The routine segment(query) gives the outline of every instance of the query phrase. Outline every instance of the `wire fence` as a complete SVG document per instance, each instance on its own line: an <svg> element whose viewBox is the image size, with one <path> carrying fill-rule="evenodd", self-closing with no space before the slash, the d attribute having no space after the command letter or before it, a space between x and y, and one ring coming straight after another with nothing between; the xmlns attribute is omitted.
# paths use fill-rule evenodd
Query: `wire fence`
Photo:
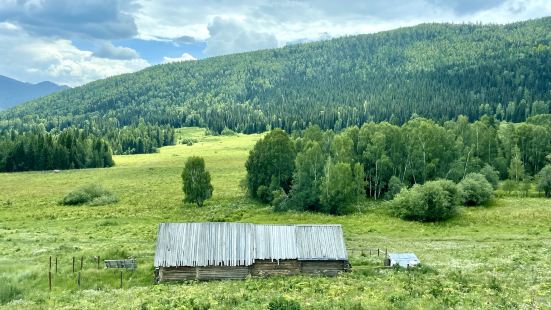
<svg viewBox="0 0 551 310"><path fill-rule="evenodd" d="M112 284L115 280L118 283L117 288L123 288L125 278L124 274L129 273L134 273L138 267L137 257L133 257L126 259L115 260L111 259L104 260L99 256L72 256L68 257L48 256L48 288L51 292L55 285L62 286L67 286L67 282L76 283L76 288L81 289L85 274L88 281L99 281L103 278L103 282ZM153 257L147 256L141 257L150 259ZM63 281L64 283L58 282Z"/></svg>

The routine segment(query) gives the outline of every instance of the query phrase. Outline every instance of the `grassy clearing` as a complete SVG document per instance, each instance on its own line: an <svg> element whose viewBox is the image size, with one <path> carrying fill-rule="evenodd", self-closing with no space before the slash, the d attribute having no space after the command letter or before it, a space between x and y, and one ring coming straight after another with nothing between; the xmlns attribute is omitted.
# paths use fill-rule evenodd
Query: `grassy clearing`
<svg viewBox="0 0 551 310"><path fill-rule="evenodd" d="M407 222L388 216L385 204L366 201L360 206L361 213L338 217L308 213L273 213L271 209L247 199L238 184L245 174L244 165L248 152L261 135L243 135L228 137L203 136L203 129L186 129L179 130L180 137L194 137L199 141L192 146L180 145L162 148L157 154L115 156L116 168L52 172L29 172L0 175L0 307L15 308L95 309L102 308L141 309L198 308L202 307L258 309L266 307L271 300L280 296L299 301L303 308L355 308L359 309L404 308L446 309L451 308L547 308L551 306L550 217L551 201L541 198L499 197L488 207L463 209L457 218L443 223L421 223ZM303 277L257 279L154 285L152 266L157 226L161 221L240 221L258 223L339 223L343 225L354 271L335 278ZM203 156L210 171L214 188L213 198L202 208L182 204L181 171L186 158L192 155ZM103 206L63 206L58 203L68 192L87 184L99 184L112 191L119 199L119 203ZM368 252L360 253L362 248L387 248L393 251L415 251L426 267L413 271L379 269L381 260ZM118 271L97 269L94 256L103 258L136 257L139 267L135 272L124 272L124 286L121 290ZM58 273L53 275L53 292L48 292L48 256L59 257ZM77 288L76 277L72 272L72 256L77 257L77 270L80 269L80 257L84 256L81 289Z"/></svg>

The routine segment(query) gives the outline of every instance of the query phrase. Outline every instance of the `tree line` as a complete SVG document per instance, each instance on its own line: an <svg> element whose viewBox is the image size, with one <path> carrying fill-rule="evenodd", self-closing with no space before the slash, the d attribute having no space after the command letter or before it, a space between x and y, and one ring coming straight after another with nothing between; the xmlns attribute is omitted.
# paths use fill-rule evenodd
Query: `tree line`
<svg viewBox="0 0 551 310"><path fill-rule="evenodd" d="M0 171L9 172L35 170L68 169L95 168L110 167L114 165L111 148L105 140L92 135L86 134L84 130L73 128L69 128L59 132L46 132L44 129L20 133L14 130L0 132Z"/></svg>
<svg viewBox="0 0 551 310"><path fill-rule="evenodd" d="M309 210L337 214L349 212L355 201L365 196L375 199L392 199L402 188L439 179L447 179L457 183L473 173L480 173L495 187L500 179L508 179L515 183L530 179L546 169L546 158L551 152L551 114L527 118L527 122L513 123L498 120L493 116L484 116L472 123L464 115L440 125L426 118L414 117L401 126L385 122L367 122L360 127L354 126L339 131L323 130L315 124L290 135L279 129L273 130L255 144L246 163L247 175L246 180L248 191L253 198L272 203L278 210Z"/></svg>

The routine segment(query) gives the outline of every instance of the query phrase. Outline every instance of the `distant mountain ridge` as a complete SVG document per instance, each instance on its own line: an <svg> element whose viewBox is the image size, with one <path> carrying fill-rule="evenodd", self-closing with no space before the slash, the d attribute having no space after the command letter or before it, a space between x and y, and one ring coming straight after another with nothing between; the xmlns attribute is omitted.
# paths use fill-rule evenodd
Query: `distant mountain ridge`
<svg viewBox="0 0 551 310"><path fill-rule="evenodd" d="M69 88L68 86L58 85L49 81L46 81L34 84L23 82L4 76L0 75L0 110L9 108L28 101L56 92Z"/></svg>

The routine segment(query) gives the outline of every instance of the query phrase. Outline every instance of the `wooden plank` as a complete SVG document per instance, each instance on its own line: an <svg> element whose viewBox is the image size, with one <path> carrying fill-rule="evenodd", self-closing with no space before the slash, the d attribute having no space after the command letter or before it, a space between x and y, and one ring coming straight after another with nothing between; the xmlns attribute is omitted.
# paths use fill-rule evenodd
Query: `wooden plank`
<svg viewBox="0 0 551 310"><path fill-rule="evenodd" d="M301 261L301 272L305 274L316 275L335 276L342 272L346 271L346 263L343 261Z"/></svg>
<svg viewBox="0 0 551 310"><path fill-rule="evenodd" d="M290 275L295 275L300 273L300 262L297 260L283 260L279 261L265 260L256 260L251 269L251 276L267 276Z"/></svg>

